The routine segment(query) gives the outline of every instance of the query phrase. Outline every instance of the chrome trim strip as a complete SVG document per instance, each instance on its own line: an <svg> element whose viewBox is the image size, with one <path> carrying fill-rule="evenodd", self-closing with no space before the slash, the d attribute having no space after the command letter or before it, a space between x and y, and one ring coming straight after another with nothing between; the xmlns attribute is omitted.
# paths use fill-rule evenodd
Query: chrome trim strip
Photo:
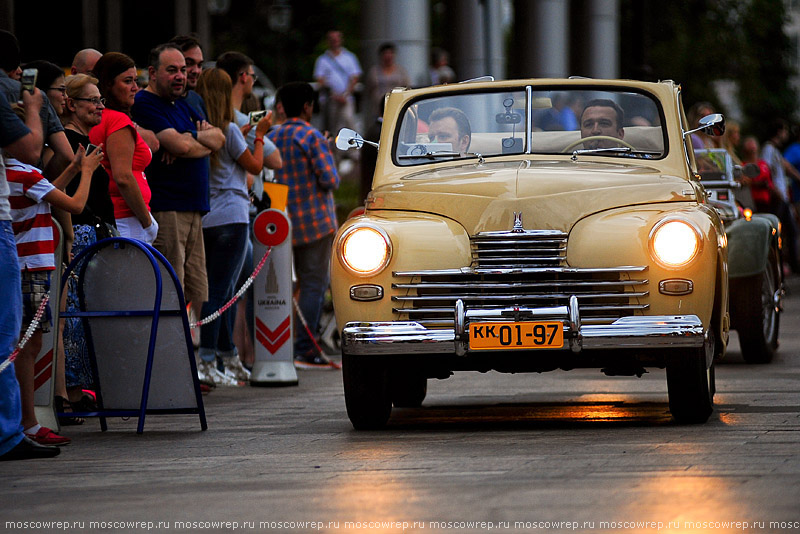
<svg viewBox="0 0 800 534"><path fill-rule="evenodd" d="M533 125L532 108L533 110L532 101L532 86L526 86L526 154L532 154L532 135Z"/></svg>
<svg viewBox="0 0 800 534"><path fill-rule="evenodd" d="M526 300L552 300L562 298L567 298L576 294L582 298L639 298L648 296L649 292L646 291L642 292L597 293L581 293L577 292L569 293L558 293L538 294L534 295L528 294L507 295L493 294L452 294L413 296L392 296L392 301L417 302L457 300L457 299L468 300L489 300L502 302Z"/></svg>
<svg viewBox="0 0 800 534"><path fill-rule="evenodd" d="M569 317L565 319L565 337L570 336L578 341L571 344L573 351L604 349L625 348L629 349L690 348L702 347L705 339L703 324L696 315L668 316L648 316L624 317L605 325L580 325L578 317L573 316L573 311L568 311ZM342 334L342 350L354 355L458 354L461 350L456 348L457 342L463 345L465 340L456 338L454 329L428 329L415 321L400 322L352 322L345 325ZM473 316L467 309L467 317L485 316L478 309ZM556 307L565 312L568 307ZM577 324L577 333L571 330Z"/></svg>
<svg viewBox="0 0 800 534"><path fill-rule="evenodd" d="M392 276L406 276L410 277L419 276L438 276L480 275L499 274L539 274L543 273L562 274L585 274L608 273L619 273L631 271L636 272L643 272L648 270L648 266L621 266L623 267L601 268L580 268L558 267L524 268L490 269L465 267L456 269L424 270L414 271L393 271Z"/></svg>
<svg viewBox="0 0 800 534"><path fill-rule="evenodd" d="M572 281L566 280L535 281L523 282L496 283L476 282L467 281L461 282L430 282L408 283L393 283L391 287L395 289L460 289L464 290L479 289L518 289L535 288L584 287L613 287L643 285L650 284L648 279L640 280L622 280L606 281L576 280Z"/></svg>

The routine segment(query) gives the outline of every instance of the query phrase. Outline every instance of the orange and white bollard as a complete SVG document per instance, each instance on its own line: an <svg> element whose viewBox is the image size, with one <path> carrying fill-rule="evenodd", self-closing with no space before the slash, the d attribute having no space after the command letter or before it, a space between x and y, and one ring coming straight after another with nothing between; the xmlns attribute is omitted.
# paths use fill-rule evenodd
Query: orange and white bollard
<svg viewBox="0 0 800 534"><path fill-rule="evenodd" d="M270 256L254 281L254 310L255 358L250 380L251 385L258 386L298 385L298 377L294 366L293 349L292 260L291 224L287 215L282 210L268 209L258 214L254 222L254 257L260 257L264 255L268 247L273 247Z"/></svg>

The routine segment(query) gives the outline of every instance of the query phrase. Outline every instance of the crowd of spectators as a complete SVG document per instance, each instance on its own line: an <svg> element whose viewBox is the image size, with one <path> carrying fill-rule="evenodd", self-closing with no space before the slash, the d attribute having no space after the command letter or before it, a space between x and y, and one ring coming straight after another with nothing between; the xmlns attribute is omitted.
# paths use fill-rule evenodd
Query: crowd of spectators
<svg viewBox="0 0 800 534"><path fill-rule="evenodd" d="M203 70L204 53L195 36L178 36L151 49L146 67L148 83L140 87L140 73L132 58L118 51L78 50L68 71L44 59L24 63L16 36L0 30L0 294L0 460L52 457L71 439L39 424L34 407L34 363L41 349L43 333L55 328L64 364L56 370L54 404L61 426L83 424L85 419L71 414L98 411L95 378L81 319L71 318L54 325L45 298L59 286L51 277L59 257L66 263L97 241L115 235L151 243L173 266L195 319L210 315L227 302L253 268L252 223L254 215L253 192L263 190L264 180L274 180L289 186L287 209L292 221L299 305L314 333L322 309L332 239L337 226L333 197L340 180L329 144L330 138L310 125L316 96L309 83L291 83L279 89L274 110L251 122L249 114L256 76L252 59L234 50L221 54L213 68ZM217 385L245 385L253 362L252 340L239 355L232 311L201 327L196 356L199 382L209 391ZM330 32L331 49L315 75L331 90L329 112L346 122L352 118L352 90L361 73L357 59L341 47L341 33ZM300 330L295 344L296 365L301 368L337 369L322 353L312 334ZM77 311L79 304L75 280L69 279L61 301L63 310ZM21 80L24 69L36 69L36 85L24 89ZM65 238L57 245L50 217L59 220ZM252 294L249 306L240 305L238 311L251 319L236 324L252 324ZM14 350L31 323L37 326L19 350ZM341 76L336 63L344 57L351 75Z"/></svg>
<svg viewBox="0 0 800 534"><path fill-rule="evenodd" d="M800 125L795 125L794 136L788 122L781 118L775 118L768 125L764 139L760 140L755 136L746 134L743 138L740 124L734 120L727 120L723 136L710 136L698 131L691 135L693 148L725 148L737 164L755 164L760 171L756 177L742 177L743 183L749 187L754 206L757 211L771 213L777 216L781 222L784 260L786 272L800 273L800 176ZM714 106L708 102L697 102L687 111L687 119L691 128L697 128L702 117L716 113Z"/></svg>

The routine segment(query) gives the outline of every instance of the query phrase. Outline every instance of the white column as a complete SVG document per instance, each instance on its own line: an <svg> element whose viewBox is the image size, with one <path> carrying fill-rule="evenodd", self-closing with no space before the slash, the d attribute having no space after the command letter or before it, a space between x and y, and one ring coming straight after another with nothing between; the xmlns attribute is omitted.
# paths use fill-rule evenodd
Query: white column
<svg viewBox="0 0 800 534"><path fill-rule="evenodd" d="M620 46L620 29L619 0L588 0L586 4L588 20L589 37L584 43L589 47L584 51L589 59L587 65L589 76L595 78L618 78L620 70L619 64Z"/></svg>
<svg viewBox="0 0 800 534"><path fill-rule="evenodd" d="M429 0L405 0L401 1L383 0L362 0L361 5L361 26L362 34L360 59L364 73L368 72L369 68L377 63L377 50L383 42L393 42L397 48L396 62L408 71L413 85L417 86L425 83L428 76L427 72L429 59L430 37L430 29Z"/></svg>

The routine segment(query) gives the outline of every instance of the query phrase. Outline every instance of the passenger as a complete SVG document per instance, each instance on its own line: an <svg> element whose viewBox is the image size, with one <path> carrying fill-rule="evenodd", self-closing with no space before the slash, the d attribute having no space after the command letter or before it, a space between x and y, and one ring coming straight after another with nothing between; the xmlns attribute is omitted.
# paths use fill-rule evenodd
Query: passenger
<svg viewBox="0 0 800 534"><path fill-rule="evenodd" d="M450 143L453 151L462 154L467 153L471 142L471 127L468 119L465 113L457 108L448 107L444 108L440 108L432 112L429 118L428 133L429 139L431 143Z"/></svg>

